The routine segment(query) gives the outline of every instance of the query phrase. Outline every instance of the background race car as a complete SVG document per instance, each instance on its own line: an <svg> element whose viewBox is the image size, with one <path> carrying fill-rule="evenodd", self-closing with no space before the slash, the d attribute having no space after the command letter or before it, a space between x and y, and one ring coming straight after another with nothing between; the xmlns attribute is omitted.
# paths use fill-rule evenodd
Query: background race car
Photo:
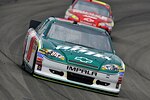
<svg viewBox="0 0 150 100"><path fill-rule="evenodd" d="M69 21L64 19L50 17L50 18L43 22L37 27L33 23L35 29L31 28L28 31L24 44L23 63L26 70L27 70L35 76L49 78L72 84L82 86L93 91L94 89L100 91L106 91L110 93L118 94L120 90L121 86L122 79L124 75L125 70L125 66L122 60L117 56L115 54L111 44L111 40L109 35L106 30L79 23L78 24L73 24L73 21ZM35 22L38 24L40 22Z"/></svg>
<svg viewBox="0 0 150 100"><path fill-rule="evenodd" d="M111 33L112 29L114 25L114 24L111 8L109 5L103 2L96 0L74 0L73 3L66 12L65 17L66 19L75 21L84 23L85 24L93 26L102 28L106 30L110 33Z"/></svg>

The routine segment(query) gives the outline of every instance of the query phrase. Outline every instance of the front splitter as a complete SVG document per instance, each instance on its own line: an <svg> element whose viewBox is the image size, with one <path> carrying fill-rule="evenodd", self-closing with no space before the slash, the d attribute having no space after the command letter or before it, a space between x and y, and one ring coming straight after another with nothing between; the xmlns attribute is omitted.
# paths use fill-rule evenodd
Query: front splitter
<svg viewBox="0 0 150 100"><path fill-rule="evenodd" d="M104 94L107 95L117 97L119 96L119 93L114 93L106 91L100 90L95 89L83 86L78 85L73 83L70 83L62 81L55 79L50 78L41 76L42 75L38 75L34 73L33 76L40 79L47 81L48 81L59 84L67 86L76 88L88 91L96 93Z"/></svg>

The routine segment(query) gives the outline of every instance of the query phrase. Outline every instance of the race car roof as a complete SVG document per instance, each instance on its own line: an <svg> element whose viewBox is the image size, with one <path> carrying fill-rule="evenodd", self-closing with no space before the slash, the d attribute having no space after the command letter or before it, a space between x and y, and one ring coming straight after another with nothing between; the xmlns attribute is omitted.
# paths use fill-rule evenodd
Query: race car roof
<svg viewBox="0 0 150 100"><path fill-rule="evenodd" d="M91 26L84 24L83 24L79 22L77 23L76 21L76 24L84 27L93 29L102 31L104 34L102 35L106 34L105 35L109 36L109 35L105 29L104 31L104 29ZM51 20L52 19L57 21L66 22L72 24L74 24L74 21L67 20L63 18L59 18L55 17L57 18L53 17L48 18Z"/></svg>
<svg viewBox="0 0 150 100"><path fill-rule="evenodd" d="M79 0L81 1L93 2L104 6L108 8L109 9L110 9L110 5L106 3L99 0ZM78 0L77 0L77 1L78 1Z"/></svg>

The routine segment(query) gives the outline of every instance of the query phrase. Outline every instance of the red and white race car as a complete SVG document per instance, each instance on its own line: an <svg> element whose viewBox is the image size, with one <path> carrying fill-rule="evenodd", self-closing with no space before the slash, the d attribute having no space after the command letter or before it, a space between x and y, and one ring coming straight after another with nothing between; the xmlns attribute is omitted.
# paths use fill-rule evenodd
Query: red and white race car
<svg viewBox="0 0 150 100"><path fill-rule="evenodd" d="M105 29L106 30L110 33L111 33L112 29L114 25L114 24L111 8L109 5L103 2L96 0L74 0L73 4L72 4L66 12L65 17L66 19L74 21L83 23L89 25Z"/></svg>

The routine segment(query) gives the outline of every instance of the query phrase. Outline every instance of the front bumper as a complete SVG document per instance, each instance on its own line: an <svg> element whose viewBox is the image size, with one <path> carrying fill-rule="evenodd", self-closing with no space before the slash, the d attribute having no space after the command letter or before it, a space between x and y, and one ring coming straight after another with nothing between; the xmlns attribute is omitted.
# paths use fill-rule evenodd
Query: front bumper
<svg viewBox="0 0 150 100"><path fill-rule="evenodd" d="M119 88L116 88L117 81L118 79L118 75L109 75L109 77L105 74L101 73L97 73L97 75L96 76L92 76L74 71L68 70L67 69L67 65L53 61L50 60L44 57L42 62L42 66L40 69L39 66L36 64L35 66L34 73L38 75L53 79L58 80L69 83L74 84L81 86L88 87L92 89L100 90L109 92L114 93L119 93L121 85L122 84L119 84ZM84 82L80 81L83 79L84 80L85 78L87 82L87 77L90 82L92 79L92 83L87 84L89 83ZM105 84L97 84L97 80L99 80ZM75 80L80 76L83 77L78 81ZM72 75L76 76L72 78L77 78L75 79L68 78Z"/></svg>

